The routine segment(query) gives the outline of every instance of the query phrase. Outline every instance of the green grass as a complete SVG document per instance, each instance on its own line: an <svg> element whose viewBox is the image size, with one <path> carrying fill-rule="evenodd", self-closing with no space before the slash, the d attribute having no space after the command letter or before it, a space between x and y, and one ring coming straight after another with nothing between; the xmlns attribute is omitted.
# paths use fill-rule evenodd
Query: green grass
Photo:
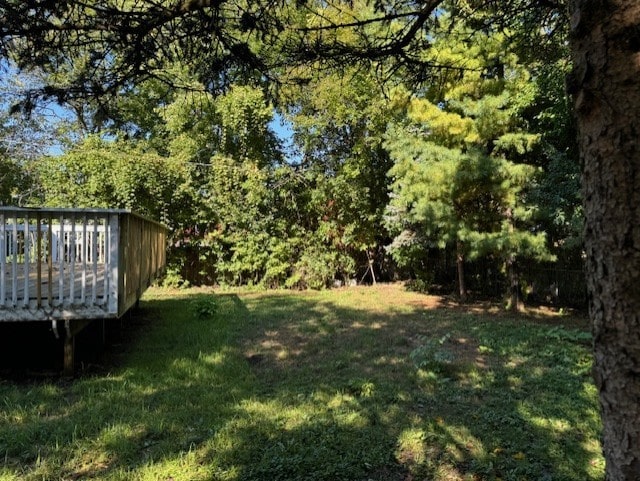
<svg viewBox="0 0 640 481"><path fill-rule="evenodd" d="M400 285L318 292L231 292L212 295L206 292L150 290L122 345L110 347L110 371L81 377L72 382L0 382L0 480L357 480L602 480L603 464L598 441L600 428L595 389L590 378L589 340L579 321L563 328L570 320L540 314L511 318L488 307L464 310L441 299L404 291Z"/></svg>

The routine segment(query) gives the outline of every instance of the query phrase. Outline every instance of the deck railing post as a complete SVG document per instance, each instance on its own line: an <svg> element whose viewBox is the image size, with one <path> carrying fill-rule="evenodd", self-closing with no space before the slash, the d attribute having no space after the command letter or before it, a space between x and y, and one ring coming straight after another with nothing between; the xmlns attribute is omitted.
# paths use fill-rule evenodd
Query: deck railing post
<svg viewBox="0 0 640 481"><path fill-rule="evenodd" d="M132 249L133 243L131 239L132 228L131 223L131 216L125 213L119 215L119 226L120 230L119 235L119 243L120 247L119 260L119 269L120 275L118 289L119 294L118 305L118 316L124 313L132 283L132 278L135 274L133 271L131 262L132 258Z"/></svg>
<svg viewBox="0 0 640 481"><path fill-rule="evenodd" d="M70 277L70 303L72 306L75 302L75 274L76 252L76 220L75 213L71 213L71 229L69 245Z"/></svg>
<svg viewBox="0 0 640 481"><path fill-rule="evenodd" d="M18 298L18 257L17 253L18 245L18 239L17 222L18 224L17 212L15 212L13 218L12 242L11 243L12 267L12 306L17 308Z"/></svg>
<svg viewBox="0 0 640 481"><path fill-rule="evenodd" d="M41 220L41 216L40 212L36 212L36 251L35 255L36 259L36 304L37 308L42 308L42 261L43 263L42 254L42 241Z"/></svg>
<svg viewBox="0 0 640 481"><path fill-rule="evenodd" d="M87 234L87 215L85 214L82 219L82 242L81 249L82 263L81 296L81 303L84 305L86 301L86 291L87 269L87 257L88 253Z"/></svg>
<svg viewBox="0 0 640 481"><path fill-rule="evenodd" d="M48 270L47 287L47 296L49 310L52 306L53 302L53 255L54 251L53 246L53 234L52 217L50 213L47 220L48 224L47 233L47 266Z"/></svg>
<svg viewBox="0 0 640 481"><path fill-rule="evenodd" d="M93 220L93 229L91 243L92 265L92 283L91 304L94 305L96 304L97 294L97 276L98 254L98 227L99 217L96 215L94 215Z"/></svg>
<svg viewBox="0 0 640 481"><path fill-rule="evenodd" d="M28 307L30 295L29 291L30 271L30 258L29 254L30 246L29 225L28 214L25 213L23 221L23 234L24 238L23 243L24 269L24 292L23 303L24 307Z"/></svg>
<svg viewBox="0 0 640 481"><path fill-rule="evenodd" d="M64 301L64 282L65 260L65 243L64 220L64 216L60 214L59 222L58 245L58 260L59 278L58 282L59 286L58 300L61 307Z"/></svg>
<svg viewBox="0 0 640 481"><path fill-rule="evenodd" d="M107 295L108 311L112 314L118 314L119 301L118 296L120 281L119 271L120 255L120 235L119 214L115 213L108 216L108 268L105 277L108 277L108 288L106 291Z"/></svg>
<svg viewBox="0 0 640 481"><path fill-rule="evenodd" d="M6 292L6 240L7 242L6 235L6 225L5 216L2 212L0 215L0 283L0 306L5 306Z"/></svg>

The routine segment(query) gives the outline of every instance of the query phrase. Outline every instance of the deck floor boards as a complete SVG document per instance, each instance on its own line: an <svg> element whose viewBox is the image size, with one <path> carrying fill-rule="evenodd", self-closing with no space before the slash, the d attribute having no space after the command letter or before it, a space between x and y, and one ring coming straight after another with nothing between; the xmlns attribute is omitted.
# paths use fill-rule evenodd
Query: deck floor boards
<svg viewBox="0 0 640 481"><path fill-rule="evenodd" d="M14 267L12 263L5 264L4 293L0 283L0 306L13 307L13 299L17 300L17 307L24 305L25 289L25 271L24 264L17 264L15 283L13 273ZM48 305L50 296L54 306L60 298L60 284L61 272L58 264L51 270L51 278L46 265L42 268L40 276L40 302ZM95 278L96 304L103 304L105 297L105 286L106 282L104 265L98 265ZM36 264L30 264L29 269L29 278L28 283L29 301L38 301L38 272ZM83 272L82 265L76 265L74 269L74 280L73 284L74 298L77 302L82 302ZM93 266L88 267L84 275L84 289L85 303L91 303L93 296L94 275ZM65 264L64 268L62 289L63 293L62 299L71 299L71 264Z"/></svg>

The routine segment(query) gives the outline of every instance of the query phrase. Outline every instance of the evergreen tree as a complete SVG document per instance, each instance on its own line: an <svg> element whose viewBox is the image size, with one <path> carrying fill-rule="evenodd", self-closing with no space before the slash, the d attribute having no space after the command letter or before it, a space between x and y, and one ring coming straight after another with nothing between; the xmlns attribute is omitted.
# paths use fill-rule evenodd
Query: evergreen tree
<svg viewBox="0 0 640 481"><path fill-rule="evenodd" d="M533 231L531 221L534 210L525 201L523 194L536 169L525 162L535 155L539 137L528 132L521 118L521 112L530 105L534 97L533 85L527 71L507 48L503 33L474 31L459 22L453 25L443 16L440 30L436 31L428 56L451 67L443 75L440 81L422 95L400 98L407 111L407 120L389 130L387 144L395 163L389 174L393 177L393 196L389 210L389 225L399 236L390 248L401 261L408 244L426 238L432 246L455 245L459 294L464 299L467 294L464 272L464 261L490 255L501 260L511 279L511 305L516 309L518 283L516 263L518 257L549 258L543 233Z"/></svg>

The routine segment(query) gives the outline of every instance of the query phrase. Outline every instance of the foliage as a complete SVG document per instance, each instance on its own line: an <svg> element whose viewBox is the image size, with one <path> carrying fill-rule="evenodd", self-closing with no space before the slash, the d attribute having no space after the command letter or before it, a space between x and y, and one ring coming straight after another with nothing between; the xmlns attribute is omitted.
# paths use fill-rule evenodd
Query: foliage
<svg viewBox="0 0 640 481"><path fill-rule="evenodd" d="M547 331L546 334L547 337L558 341L577 342L587 342L591 341L592 337L590 333L582 331L575 329L567 329L562 326L554 326Z"/></svg>
<svg viewBox="0 0 640 481"><path fill-rule="evenodd" d="M230 156L237 159L252 159L260 162L262 166L275 163L279 160L280 154L278 144L268 125L273 116L273 107L266 102L264 95L260 90L246 86L234 85L228 92L216 101L216 112L221 116L221 151Z"/></svg>
<svg viewBox="0 0 640 481"><path fill-rule="evenodd" d="M431 283L427 280L420 278L416 279L413 279L406 282L405 285L406 289L412 292L417 292L422 293L426 295L431 287Z"/></svg>
<svg viewBox="0 0 640 481"><path fill-rule="evenodd" d="M171 159L146 150L144 144L132 144L125 141L109 142L96 136L90 136L65 155L45 157L35 165L36 173L46 205L56 207L93 207L133 209L142 214L158 220L168 220L184 199L183 186L187 179L188 172L184 165Z"/></svg>
<svg viewBox="0 0 640 481"><path fill-rule="evenodd" d="M450 338L450 334L446 334L438 338L430 338L423 336L419 337L420 345L412 351L409 356L417 369L432 369L438 371L442 369L444 365L449 364L454 360L453 353L445 347Z"/></svg>
<svg viewBox="0 0 640 481"><path fill-rule="evenodd" d="M189 281L185 280L180 273L180 269L173 265L171 267L167 268L165 273L162 278L161 283L162 287L167 288L186 288L190 287Z"/></svg>
<svg viewBox="0 0 640 481"><path fill-rule="evenodd" d="M563 31L567 21L563 7L555 2L534 2L515 0L504 5L459 1L430 0L419 5L405 0L312 2L277 2L258 0L250 3L233 1L160 4L154 1L91 3L78 0L42 5L12 0L2 6L4 24L0 34L0 56L15 58L21 69L41 68L49 72L63 72L60 79L55 76L41 88L29 92L29 103L42 97L68 102L120 95L149 79L173 86L183 85L170 69L177 62L183 62L210 94L217 94L233 83L265 82L284 75L284 80L303 82L310 77L308 71L298 74L300 69L351 65L371 67L373 61L384 77L397 72L400 78L418 82L432 79L433 67L447 65L422 56L431 41L428 31L438 26L444 10L449 8L456 17L473 19L472 27L480 30L490 24L520 28L512 32L512 37L520 43L524 52L553 43L554 32ZM535 38L527 45L523 39Z"/></svg>
<svg viewBox="0 0 640 481"><path fill-rule="evenodd" d="M206 295L197 297L192 300L190 306L191 311L196 318L201 319L211 319L216 313L218 309L218 303L216 299L213 295Z"/></svg>
<svg viewBox="0 0 640 481"><path fill-rule="evenodd" d="M331 286L333 281L336 277L341 277L345 279L354 274L354 269L353 260L347 256L327 246L325 242L317 236L313 236L309 241L303 243L304 249L300 258L294 266L292 275L287 281L285 285L289 287L321 289Z"/></svg>
<svg viewBox="0 0 640 481"><path fill-rule="evenodd" d="M28 183L25 178L23 170L20 165L10 159L4 158L0 153L0 205L10 205L16 203L15 201L19 196L22 189L27 190Z"/></svg>
<svg viewBox="0 0 640 481"><path fill-rule="evenodd" d="M51 32L56 41L87 40L55 54L56 70L40 72L40 82L29 88L34 106L42 96L62 101L77 117L83 131L95 134L68 146L64 154L32 163L35 177L20 162L5 193L27 190L31 205L91 205L134 208L171 226L170 284L250 284L271 287L320 288L353 280L372 281L410 276L432 283L434 276L433 257L449 256L457 247L465 260L483 259L499 270L519 257L550 260L548 249L579 263L581 215L572 160L571 127L563 94L566 50L551 36L542 40L555 65L548 65L524 46L523 28L540 20L552 30L564 21L522 8L521 1L504 8L515 14L506 23L478 30L478 26L496 18L491 5L476 8L468 2L447 3L431 18L432 4L422 12L406 11L404 2L393 5L407 14L384 18L387 11L363 1L335 4L277 6L261 14L242 42L237 36L239 25L250 20L261 2L246 8L229 7L216 40L245 52L209 51L210 66L191 56L200 46L179 55L200 33L176 43L159 28L165 16L146 31L139 22L156 14L145 0L134 7L127 3L109 6L111 29L125 28L133 37L167 41L166 48L154 49L154 66L142 77L124 67L131 58L104 59L103 42L115 42L112 48L130 50L116 37L84 38L84 30L70 32L67 40ZM311 58L303 59L294 52L299 46L314 56L324 47L326 57L359 59L359 54L418 24L432 32L434 37L411 39L413 51L403 53L401 64L384 60L391 52L367 58L370 63L323 69ZM38 9L30 19L46 31L55 17L91 30L106 12L84 4L73 10L52 7L48 17ZM91 73L94 81L132 76L112 97L97 91L91 97L74 83ZM173 28L190 30L218 7L189 5L175 13ZM296 152L287 158L272 126L276 109L292 128ZM420 85L411 96L407 81L422 68ZM269 72L244 68L260 57ZM6 15L20 15L21 5L7 4ZM34 35L16 55L28 52L38 35ZM273 37L271 18L283 28ZM283 67L283 54L298 60ZM23 58L22 65L49 61ZM137 53L144 64L147 43ZM415 159L439 158L433 165ZM556 184L564 186L558 196L553 189ZM430 179L429 193L421 179ZM15 185L27 178L31 185ZM221 20L214 14L210 26Z"/></svg>
<svg viewBox="0 0 640 481"><path fill-rule="evenodd" d="M551 151L550 159L545 168L545 175L539 176L529 194L529 199L540 207L540 219L549 238L550 245L563 259L570 255L581 255L583 239L584 214L581 199L579 165L567 155Z"/></svg>
<svg viewBox="0 0 640 481"><path fill-rule="evenodd" d="M503 33L471 31L459 22L452 26L443 17L441 31L435 34L430 55L452 66L458 66L459 75L454 78L449 70L444 72L440 83L423 97L399 93L396 102L407 109L407 119L392 126L388 132L386 144L396 164L390 171L393 195L387 211L387 225L397 237L389 249L400 262L406 262L413 256L411 244L428 240L431 247L455 246L459 263L466 259L493 256L507 263L518 257L531 257L543 260L551 259L546 246L545 234L532 229L535 206L526 203L525 193L535 173L535 168L528 163L538 154L539 135L527 132L520 113L530 107L536 89L526 69L507 48ZM459 278L461 295L465 281Z"/></svg>
<svg viewBox="0 0 640 481"><path fill-rule="evenodd" d="M390 103L383 97L372 73L354 70L338 74L319 75L312 69L296 74L306 74L309 78L304 85L289 89L284 96L296 142L300 147L299 169L304 171L308 184L306 199L306 226L324 238L328 248L337 252L338 257L349 261L340 269L351 274L364 265L370 265L373 270L384 270L384 260L379 254L380 248L387 241L388 235L381 223L384 207L388 201L388 181L385 175L391 165L388 153L383 147L384 131L393 114Z"/></svg>
<svg viewBox="0 0 640 481"><path fill-rule="evenodd" d="M577 269L582 269L582 251L584 216L582 205L580 178L580 168L577 151L575 121L566 91L565 80L570 68L565 58L561 57L555 62L547 61L534 64L537 87L535 103L537 111L531 120L531 125L541 136L544 147L544 154L541 158L543 174L536 177L534 186L528 194L530 201L539 206L539 221L547 235L550 247L561 263Z"/></svg>
<svg viewBox="0 0 640 481"><path fill-rule="evenodd" d="M341 90L330 88L331 82L321 81L313 96L314 102L295 104L300 110L292 119L299 141L308 143L304 168L282 163L278 144L268 125L274 113L259 90L236 86L215 100L203 94L179 97L163 111L170 140L168 150L173 155L198 164L194 183L199 184L199 196L192 196L200 204L198 217L202 221L195 239L190 235L190 245L198 247L198 261L210 277L205 281L229 284L323 288L331 285L335 277L345 279L354 275L358 257L363 258L367 250L375 250L380 237L377 228L386 197L386 155L380 147L380 132L376 145L364 133L359 137L345 135L351 124L336 127L336 131L312 129L311 124L332 117L336 98L327 99L318 92L327 87L335 97ZM367 118L358 109L367 103L363 88L360 104L352 106L352 116L360 115L358 123ZM343 142L350 137L366 147L352 149ZM335 141L327 142L330 131L337 134ZM379 133L385 120L380 119L377 126ZM205 127L207 122L217 125L214 129ZM330 154L331 149L339 150L341 154ZM318 151L323 144L326 155ZM367 152L357 157L359 150ZM342 99L350 98L347 91Z"/></svg>

